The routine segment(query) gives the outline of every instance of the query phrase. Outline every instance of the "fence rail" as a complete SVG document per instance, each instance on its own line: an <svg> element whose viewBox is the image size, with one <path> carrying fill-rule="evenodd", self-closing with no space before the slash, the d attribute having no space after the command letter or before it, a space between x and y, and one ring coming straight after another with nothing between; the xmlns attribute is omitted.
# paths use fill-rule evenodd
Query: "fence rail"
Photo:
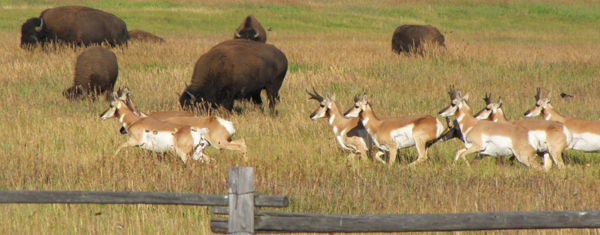
<svg viewBox="0 0 600 235"><path fill-rule="evenodd" d="M60 204L168 204L185 205L208 206L229 206L229 195L206 194L174 193L138 192L113 192L91 191L0 191L0 203L22 203L45 204L55 203ZM254 195L254 205L260 207L286 207L290 204L287 196L276 196Z"/></svg>
<svg viewBox="0 0 600 235"><path fill-rule="evenodd" d="M429 231L458 231L481 230L530 229L581 228L600 228L600 211L563 211L541 212L502 212L480 213L432 214L381 214L347 215L299 213L263 211L255 211L255 233L326 233L341 232L345 233L358 232L406 232ZM211 230L215 233L227 233L228 219L214 218L211 221ZM228 209L224 208L212 208L211 212L218 214L224 214Z"/></svg>

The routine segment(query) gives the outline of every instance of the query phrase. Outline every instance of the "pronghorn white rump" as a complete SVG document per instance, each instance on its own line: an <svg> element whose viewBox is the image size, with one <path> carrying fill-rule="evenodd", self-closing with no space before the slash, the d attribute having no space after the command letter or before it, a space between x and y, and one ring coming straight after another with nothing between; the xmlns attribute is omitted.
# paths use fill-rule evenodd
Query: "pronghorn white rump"
<svg viewBox="0 0 600 235"><path fill-rule="evenodd" d="M118 118L129 135L129 140L118 147L113 156L114 159L122 148L135 146L159 152L175 151L180 157L184 164L190 156L194 159L209 158L204 152L204 148L209 144L204 138L209 129L200 129L186 125L182 125L164 122L150 117L138 117L129 108L124 101L120 100L115 91L113 93L113 99L109 108L100 115L102 120L106 120L112 118Z"/></svg>
<svg viewBox="0 0 600 235"><path fill-rule="evenodd" d="M479 120L490 120L494 122L507 123L522 126L528 129L530 133L534 135L537 140L532 144L538 153L542 153L544 156L544 167L547 171L551 168L553 160L560 169L564 168L564 163L562 157L562 152L572 143L572 134L568 128L561 123L556 121L534 120L520 120L509 122L506 118L502 109L502 101L501 97L495 104L491 100L491 95L486 94L484 100L486 103L486 107L476 114L475 118Z"/></svg>
<svg viewBox="0 0 600 235"><path fill-rule="evenodd" d="M537 88L537 93L535 97L536 103L534 107L525 112L524 116L529 118L541 115L546 120L553 121L557 121L563 124L572 134L572 144L568 147L579 151L588 152L600 152L600 121L587 120L573 117L566 117L562 115L555 110L550 103L551 95L549 91L545 99L541 99L540 94L540 88Z"/></svg>
<svg viewBox="0 0 600 235"><path fill-rule="evenodd" d="M464 155L477 152L491 156L515 156L517 160L525 165L541 171L542 167L533 159L536 154L536 151L533 145L537 140L534 135L529 133L527 129L523 127L506 123L498 123L478 120L474 118L471 110L467 104L468 98L468 93L463 96L461 92L456 90L451 85L449 94L451 98L451 105L441 110L438 114L443 117L456 116L465 144L465 149L458 150L454 162L460 157L469 165Z"/></svg>

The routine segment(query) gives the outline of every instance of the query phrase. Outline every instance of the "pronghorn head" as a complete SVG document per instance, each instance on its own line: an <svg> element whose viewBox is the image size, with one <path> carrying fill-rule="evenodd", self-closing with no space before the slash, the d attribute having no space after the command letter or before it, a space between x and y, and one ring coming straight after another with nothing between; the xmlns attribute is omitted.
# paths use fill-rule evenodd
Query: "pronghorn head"
<svg viewBox="0 0 600 235"><path fill-rule="evenodd" d="M354 118L358 117L360 112L361 112L360 107L361 100L359 95L356 95L354 98L354 105L348 110L344 113L345 118Z"/></svg>
<svg viewBox="0 0 600 235"><path fill-rule="evenodd" d="M465 108L469 109L467 103L469 96L468 92L463 96L460 90L455 90L454 86L450 86L450 89L448 93L450 95L451 101L451 105L443 109L438 113L442 117L447 117L455 115L457 110L458 110L464 107Z"/></svg>
<svg viewBox="0 0 600 235"><path fill-rule="evenodd" d="M495 103L491 102L491 92L488 97L487 91L485 97L486 98L483 98L486 103L486 107L476 114L474 116L476 119L481 120L492 119L495 114L497 114L502 105L502 101L500 96L499 101Z"/></svg>
<svg viewBox="0 0 600 235"><path fill-rule="evenodd" d="M313 121L318 119L326 116L327 111L331 109L334 104L335 98L335 93L334 95L330 95L329 93L326 94L326 98L324 98L315 91L317 90L313 87L314 94L311 94L307 89L307 93L311 96L309 99L313 99L319 101L320 105L310 116L310 117Z"/></svg>
<svg viewBox="0 0 600 235"><path fill-rule="evenodd" d="M124 105L123 101L120 100L116 92L113 92L112 95L112 99L109 108L106 110L101 114L100 113L100 117L102 120L106 120L111 118L116 117L117 110L123 105Z"/></svg>
<svg viewBox="0 0 600 235"><path fill-rule="evenodd" d="M138 109L132 101L130 97L131 92L130 91L128 87L121 87L123 88L119 88L117 92L119 99L120 100L124 101L130 110L137 116L142 116Z"/></svg>
<svg viewBox="0 0 600 235"><path fill-rule="evenodd" d="M547 98L541 100L540 93L541 88L537 88L537 93L535 97L536 101L536 102L535 106L529 110L525 112L524 116L529 118L531 117L535 117L539 115L544 112L545 109L550 107L551 109L550 101L551 93L549 92L548 91Z"/></svg>

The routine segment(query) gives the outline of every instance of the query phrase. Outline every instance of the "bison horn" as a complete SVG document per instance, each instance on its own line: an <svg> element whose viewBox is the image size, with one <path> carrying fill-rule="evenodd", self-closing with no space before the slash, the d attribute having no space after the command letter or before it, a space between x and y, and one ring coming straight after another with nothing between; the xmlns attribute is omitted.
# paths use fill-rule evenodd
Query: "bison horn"
<svg viewBox="0 0 600 235"><path fill-rule="evenodd" d="M256 38L258 38L259 34L259 32L258 32L253 36Z"/></svg>
<svg viewBox="0 0 600 235"><path fill-rule="evenodd" d="M241 36L237 30L235 33L235 34L237 38L241 38Z"/></svg>
<svg viewBox="0 0 600 235"><path fill-rule="evenodd" d="M35 28L36 31L39 32L42 30L43 26L43 20L44 19L40 18L41 22L40 26L36 27Z"/></svg>
<svg viewBox="0 0 600 235"><path fill-rule="evenodd" d="M186 93L190 96L192 100L196 102L197 100L195 96L191 93L189 91L185 90Z"/></svg>
<svg viewBox="0 0 600 235"><path fill-rule="evenodd" d="M176 92L176 95L179 97L181 97L181 94Z"/></svg>

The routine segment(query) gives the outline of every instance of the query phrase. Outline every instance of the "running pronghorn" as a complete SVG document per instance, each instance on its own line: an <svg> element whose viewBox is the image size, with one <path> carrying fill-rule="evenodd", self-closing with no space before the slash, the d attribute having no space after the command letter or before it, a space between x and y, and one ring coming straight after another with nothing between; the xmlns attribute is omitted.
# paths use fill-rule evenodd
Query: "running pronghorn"
<svg viewBox="0 0 600 235"><path fill-rule="evenodd" d="M451 100L451 105L441 110L438 114L443 117L455 116L462 134L465 145L465 149L458 150L454 162L460 157L469 165L464 155L476 152L494 157L501 156L510 156L514 155L518 161L537 170L543 169L540 164L534 161L534 157L536 153L535 145L539 142L535 136L524 127L505 123L498 123L487 121L482 121L475 119L467 103L468 99L468 93L463 96L461 92L456 90L451 85L449 93Z"/></svg>
<svg viewBox="0 0 600 235"><path fill-rule="evenodd" d="M549 157L549 154L560 170L565 167L562 157L562 152L570 145L572 138L572 134L568 128L561 123L556 121L534 120L518 120L510 122L506 119L505 115L501 107L503 103L500 97L497 103L491 103L491 93L488 97L487 92L484 100L486 103L486 107L476 114L475 118L479 120L490 120L494 122L504 123L508 123L525 127L532 133L535 135L539 142L535 147L538 153L544 153L544 167L547 171L551 168L552 162Z"/></svg>
<svg viewBox="0 0 600 235"><path fill-rule="evenodd" d="M529 118L537 116L541 114L545 120L558 121L568 128L572 133L573 138L570 147L572 149L585 152L600 152L600 121L595 121L563 116L554 109L550 103L550 91L547 95L547 98L542 100L540 97L540 88L537 88L537 93L535 97L536 101L536 106L525 112L524 116Z"/></svg>
<svg viewBox="0 0 600 235"><path fill-rule="evenodd" d="M313 99L318 101L321 105L309 116L313 120L317 120L326 117L333 130L334 134L337 140L343 149L353 151L347 158L353 158L357 153L361 160L365 162L368 158L367 153L371 146L368 134L358 118L344 118L335 102L335 94L331 96L328 92L325 98L318 94L313 86L314 95L307 90L307 92L311 97L308 99ZM375 159L382 161L381 159L377 158Z"/></svg>
<svg viewBox="0 0 600 235"><path fill-rule="evenodd" d="M106 120L112 118L118 118L129 135L130 139L119 146L113 156L114 159L121 149L127 147L141 147L152 151L159 152L175 151L185 164L190 156L195 160L210 158L204 153L204 149L208 144L204 137L208 131L206 128L200 129L186 125L182 125L165 122L149 117L138 117L130 110L125 101L120 100L116 92L113 92L113 101L111 101L110 107L100 115L102 120Z"/></svg>
<svg viewBox="0 0 600 235"><path fill-rule="evenodd" d="M125 87L125 88L119 90L121 93L119 99L125 102L131 110L135 110L142 117L152 117L159 120L171 123L193 126L200 129L203 128L207 128L208 132L205 137L210 145L218 149L223 149L239 151L241 152L244 160L248 160L247 155L247 148L244 139L234 140L231 139L235 133L233 123L219 117L197 117L193 114L186 111L163 111L150 113L149 115L139 111L131 99L129 89Z"/></svg>
<svg viewBox="0 0 600 235"><path fill-rule="evenodd" d="M371 105L368 101L365 94L362 100L356 99L355 107L347 111L344 117L359 117L362 123L378 148L383 151L389 152L388 164L391 165L395 162L398 149L416 146L418 154L418 159L409 165L421 163L427 159L428 142L434 141L441 136L445 128L443 124L435 118L429 115L418 115L398 117L390 117L383 119L378 118L372 109Z"/></svg>

